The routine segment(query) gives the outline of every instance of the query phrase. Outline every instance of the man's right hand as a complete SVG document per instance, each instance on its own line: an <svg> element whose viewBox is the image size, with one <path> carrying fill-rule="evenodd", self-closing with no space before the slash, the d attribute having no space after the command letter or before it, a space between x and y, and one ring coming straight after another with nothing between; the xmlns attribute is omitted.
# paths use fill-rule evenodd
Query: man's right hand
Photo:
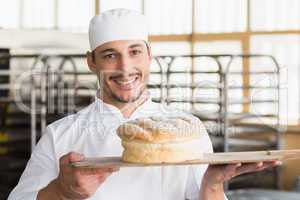
<svg viewBox="0 0 300 200"><path fill-rule="evenodd" d="M53 200L53 194L57 195L59 199L65 200L74 199L78 200L85 199L91 197L95 193L97 189L106 179L109 176L114 172L119 170L119 168L112 167L104 168L91 169L85 168L75 168L70 165L71 163L83 160L84 156L80 154L72 152L65 155L60 158L60 171L58 177L54 180L47 186L41 190L38 195L38 200L47 200L50 196Z"/></svg>

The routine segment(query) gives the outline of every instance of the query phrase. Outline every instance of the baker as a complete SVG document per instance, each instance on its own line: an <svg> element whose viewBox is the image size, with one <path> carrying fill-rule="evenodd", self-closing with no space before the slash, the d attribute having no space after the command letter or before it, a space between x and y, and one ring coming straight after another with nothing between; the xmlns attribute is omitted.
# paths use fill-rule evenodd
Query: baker
<svg viewBox="0 0 300 200"><path fill-rule="evenodd" d="M279 164L275 162L249 164L245 165L236 164L221 166L211 166L201 165L197 166L130 168L119 169L114 167L95 169L80 169L71 167L69 163L82 160L86 157L105 156L120 156L122 152L121 140L116 133L117 128L126 121L142 117L161 116L187 115L188 114L167 107L162 104L152 102L146 86L149 79L149 70L152 58L151 49L147 39L148 36L145 17L137 12L124 9L114 9L92 18L89 28L89 37L91 52L87 52L87 62L90 69L98 78L100 88L93 103L84 109L75 114L68 116L49 125L35 148L18 184L10 194L9 200L46 200L50 199L65 200L79 200L83 199L98 200L118 200L122 199L139 200L182 200L186 199L193 200L213 200L226 199L223 188L223 183L235 176L252 171L257 171ZM204 134L198 145L202 148L203 152L212 152L212 144L205 130L200 134Z"/></svg>

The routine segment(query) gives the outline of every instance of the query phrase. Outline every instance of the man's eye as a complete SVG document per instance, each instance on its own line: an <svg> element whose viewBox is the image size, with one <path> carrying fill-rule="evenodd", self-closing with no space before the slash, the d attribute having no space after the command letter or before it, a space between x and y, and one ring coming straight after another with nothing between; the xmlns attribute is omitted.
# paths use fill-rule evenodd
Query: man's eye
<svg viewBox="0 0 300 200"><path fill-rule="evenodd" d="M140 50L133 50L131 51L132 55L137 55L142 53L142 51Z"/></svg>
<svg viewBox="0 0 300 200"><path fill-rule="evenodd" d="M116 55L114 54L106 54L108 55L104 55L103 58L106 59L112 59L116 57Z"/></svg>

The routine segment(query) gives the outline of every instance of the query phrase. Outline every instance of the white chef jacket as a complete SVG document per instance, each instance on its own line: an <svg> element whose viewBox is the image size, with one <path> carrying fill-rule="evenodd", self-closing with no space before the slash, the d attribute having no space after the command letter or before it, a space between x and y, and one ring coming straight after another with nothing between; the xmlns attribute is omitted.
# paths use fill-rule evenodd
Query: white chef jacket
<svg viewBox="0 0 300 200"><path fill-rule="evenodd" d="M86 157L105 156L121 156L123 149L121 145L121 140L116 133L118 126L127 121L137 118L151 116L190 115L181 111L172 109L163 104L152 102L150 98L137 108L129 118L124 118L119 109L96 98L95 102L77 113L61 119L51 124L47 127L46 132L40 140L35 148L18 184L11 193L8 200L36 200L38 191L47 185L59 175L59 158L64 155L72 151L84 154ZM123 199L138 200L182 200L187 199L192 200L199 199L199 190L203 175L208 165L194 165L192 166L171 166L163 167L123 168L109 176L106 180L88 200L119 200ZM212 145L209 137L204 127L203 129L203 136L199 143L204 152L212 152Z"/></svg>

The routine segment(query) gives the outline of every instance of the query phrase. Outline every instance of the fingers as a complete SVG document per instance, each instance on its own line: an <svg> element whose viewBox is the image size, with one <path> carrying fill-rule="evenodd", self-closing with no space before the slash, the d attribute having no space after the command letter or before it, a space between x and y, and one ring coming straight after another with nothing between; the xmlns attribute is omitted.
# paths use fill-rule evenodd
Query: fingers
<svg viewBox="0 0 300 200"><path fill-rule="evenodd" d="M245 164L241 166L238 168L237 168L236 172L236 176L247 173L253 172L258 170L263 167L263 163L262 162L258 162L258 163Z"/></svg>
<svg viewBox="0 0 300 200"><path fill-rule="evenodd" d="M278 166L282 164L280 161L269 161L267 162L259 162L255 163L245 164L237 168L236 172L236 176L247 173L261 171L268 168Z"/></svg>
<svg viewBox="0 0 300 200"><path fill-rule="evenodd" d="M79 153L71 152L69 154L69 162L76 162L80 161L84 159L84 155Z"/></svg>
<svg viewBox="0 0 300 200"><path fill-rule="evenodd" d="M226 166L225 167L225 171L229 174L234 174L235 173L237 168L241 166L241 163L236 163L238 164L230 164Z"/></svg>
<svg viewBox="0 0 300 200"><path fill-rule="evenodd" d="M282 165L282 162L280 161L272 161L270 162L264 162L262 166L257 169L256 171L260 171L265 169L278 166Z"/></svg>
<svg viewBox="0 0 300 200"><path fill-rule="evenodd" d="M68 168L70 168L69 170L71 170L78 175L97 175L106 173L110 174L119 170L119 167L113 166L104 167L100 168L71 168L71 167L70 163L80 161L84 159L84 155L79 153L73 152L71 152L65 155L60 158L60 163L61 167L67 169L64 167L69 166Z"/></svg>
<svg viewBox="0 0 300 200"><path fill-rule="evenodd" d="M240 163L233 164L219 165L210 165L205 173L204 179L207 184L214 185L222 183L231 179L239 175L252 172L260 171L264 169L280 165L282 163L278 161L271 161L269 162L261 162L244 164Z"/></svg>
<svg viewBox="0 0 300 200"><path fill-rule="evenodd" d="M72 167L71 163L80 161L84 159L84 155L74 152L70 152L60 158L60 171L57 180L60 189L63 193L68 199L83 199L90 197L97 189L107 178L109 176L114 172L119 171L119 167L111 166L100 168L80 168Z"/></svg>
<svg viewBox="0 0 300 200"><path fill-rule="evenodd" d="M226 166L225 165L225 169L226 175L224 177L224 181L227 180L231 179L232 177L236 176L236 173L238 172L236 172L238 168L242 166L242 164L241 163L237 163L235 164L230 164Z"/></svg>
<svg viewBox="0 0 300 200"><path fill-rule="evenodd" d="M276 160L278 161L273 161L265 162L263 163L271 167L274 166L278 166L282 165L282 161Z"/></svg>
<svg viewBox="0 0 300 200"><path fill-rule="evenodd" d="M75 152L71 152L65 155L60 158L60 164L68 164L72 162L75 162L80 161L84 159L84 155L82 154L80 154Z"/></svg>

